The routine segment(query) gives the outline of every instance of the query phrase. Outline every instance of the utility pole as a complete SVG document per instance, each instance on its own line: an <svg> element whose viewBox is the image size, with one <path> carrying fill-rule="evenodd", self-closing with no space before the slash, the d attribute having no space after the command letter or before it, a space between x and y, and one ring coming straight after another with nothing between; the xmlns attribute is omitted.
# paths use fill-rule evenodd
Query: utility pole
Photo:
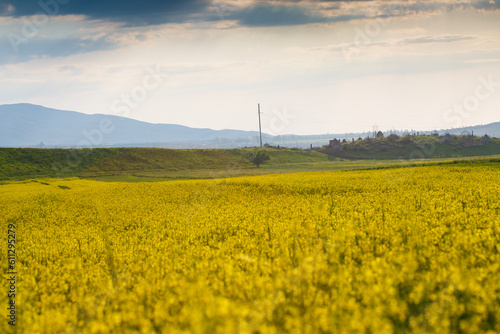
<svg viewBox="0 0 500 334"><path fill-rule="evenodd" d="M262 147L262 140L261 123L261 117L260 106L260 102L258 105L258 110L259 122L259 126L260 142L260 147Z"/></svg>

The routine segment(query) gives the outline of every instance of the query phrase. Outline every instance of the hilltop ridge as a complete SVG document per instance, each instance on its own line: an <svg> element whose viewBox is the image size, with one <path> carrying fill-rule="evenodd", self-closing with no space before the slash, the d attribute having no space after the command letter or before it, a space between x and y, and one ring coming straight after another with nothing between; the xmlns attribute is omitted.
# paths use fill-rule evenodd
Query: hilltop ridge
<svg viewBox="0 0 500 334"><path fill-rule="evenodd" d="M0 147L78 148L117 147L150 147L186 149L191 148L235 148L250 147L259 145L259 131L227 130L215 130L203 128L191 128L186 126L173 124L153 124L119 116L100 114L85 114L74 111L57 110L31 104L25 104L0 105ZM357 133L306 135L283 134L274 136L263 133L263 142L274 146L295 147L304 149L327 145L330 139L337 138L349 140L360 137L364 138L372 134L368 132ZM480 136L487 134L493 137L500 137L500 122L490 124L436 131L441 135L447 133L459 135L463 132L473 133ZM421 131L407 130L411 133L431 134L431 131ZM405 131L395 131L399 135L403 135Z"/></svg>
<svg viewBox="0 0 500 334"><path fill-rule="evenodd" d="M318 152L324 153L335 157L347 159L400 159L405 160L422 159L466 157L495 155L500 154L500 139L491 137L486 135L482 136L464 135L440 135L436 133L433 135L408 135L401 137L393 134L386 137L381 136L377 138L368 138L351 141L343 140L331 140L330 144L317 149Z"/></svg>

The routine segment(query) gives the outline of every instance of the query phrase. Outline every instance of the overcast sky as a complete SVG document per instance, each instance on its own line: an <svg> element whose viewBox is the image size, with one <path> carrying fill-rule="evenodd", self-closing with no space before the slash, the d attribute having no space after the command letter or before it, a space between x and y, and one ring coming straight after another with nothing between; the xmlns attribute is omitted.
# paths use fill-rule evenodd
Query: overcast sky
<svg viewBox="0 0 500 334"><path fill-rule="evenodd" d="M153 123L171 123L204 128L258 130L257 103L261 103L263 130L272 134L311 134L370 131L375 123L381 130L412 129L430 130L489 123L500 121L500 0L380 1L291 0L287 1L223 0L134 1L126 0L52 0L30 1L0 0L0 104L31 103L59 109L124 116Z"/></svg>

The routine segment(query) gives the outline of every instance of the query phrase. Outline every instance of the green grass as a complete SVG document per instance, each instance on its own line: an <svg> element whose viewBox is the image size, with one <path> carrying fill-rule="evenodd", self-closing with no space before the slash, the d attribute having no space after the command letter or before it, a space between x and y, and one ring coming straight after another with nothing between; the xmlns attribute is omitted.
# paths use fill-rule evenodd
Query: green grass
<svg viewBox="0 0 500 334"><path fill-rule="evenodd" d="M79 177L111 182L151 182L184 179L205 179L281 173L336 170L371 169L417 166L433 164L468 164L475 163L488 164L495 167L499 166L500 156L487 158L463 158L399 159L365 159L349 160L313 151L267 147L263 148L271 157L270 161L258 168L248 162L247 158L256 148L225 150L179 150L148 148L122 148L70 150L0 148L0 185L10 181L23 180Z"/></svg>
<svg viewBox="0 0 500 334"><path fill-rule="evenodd" d="M271 158L265 165L278 165L306 163L316 163L336 161L340 161L340 159L315 151L302 150L298 149L277 148L271 147L265 147L261 148L250 148L227 150L232 154L237 157L244 159L256 150L262 150L268 153Z"/></svg>
<svg viewBox="0 0 500 334"><path fill-rule="evenodd" d="M85 171L82 175L89 176L102 174L107 175L126 172L133 173L139 173L160 171L167 172L177 172L189 170L218 170L226 168L243 168L252 166L246 161L236 158L228 152L224 150L181 150L150 148L135 148L133 149L120 149L120 154L107 157L90 166Z"/></svg>
<svg viewBox="0 0 500 334"><path fill-rule="evenodd" d="M22 179L38 177L52 177L76 175L84 171L94 164L103 159L120 153L117 149L102 149L92 150L88 149L76 150L52 149L51 150L41 149L32 149L0 148L0 180L13 179Z"/></svg>
<svg viewBox="0 0 500 334"><path fill-rule="evenodd" d="M0 148L0 180L36 178L71 177L89 177L152 173L157 171L170 172L174 174L188 170L219 170L227 168L251 168L252 164L238 158L224 150L179 150L148 148L129 148L65 149L34 149L12 148Z"/></svg>
<svg viewBox="0 0 500 334"><path fill-rule="evenodd" d="M263 148L271 157L270 161L258 168L248 162L248 156L256 149L210 150L180 150L149 148L70 149L66 150L58 149L38 149L0 148L0 180L9 180L35 178L71 177L96 178L103 180L147 181L162 179L215 178L243 175L257 175L282 170L289 171L293 170L328 169L332 162L341 160L318 152L292 149Z"/></svg>

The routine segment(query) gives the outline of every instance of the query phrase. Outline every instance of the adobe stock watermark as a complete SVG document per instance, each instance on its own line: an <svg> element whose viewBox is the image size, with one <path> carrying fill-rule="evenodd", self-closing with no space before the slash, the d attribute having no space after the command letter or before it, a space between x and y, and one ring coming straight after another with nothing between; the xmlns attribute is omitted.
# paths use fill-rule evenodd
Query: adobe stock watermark
<svg viewBox="0 0 500 334"><path fill-rule="evenodd" d="M447 109L444 113L443 120L455 127L461 127L464 119L466 119L481 106L481 102L483 102L490 98L500 87L500 81L496 81L491 74L486 78L482 76L478 78L479 83L476 87L473 94L466 97L459 103L454 104L452 108Z"/></svg>
<svg viewBox="0 0 500 334"><path fill-rule="evenodd" d="M128 94L121 94L121 96L113 101L110 107L112 114L119 116L127 117L132 109L138 108L141 102L144 102L148 97L150 92L155 90L164 82L164 75L162 75L159 65L154 68L147 66L145 69L148 74L143 78L142 83L133 87Z"/></svg>
<svg viewBox="0 0 500 334"><path fill-rule="evenodd" d="M396 14L403 7L399 4L388 4L384 11L386 14L369 21L365 24L363 29L357 28L355 30L355 34L352 43L343 43L341 46L344 57L347 62L351 62L353 58L361 53L362 48L367 46L373 42L373 40L381 34L383 28L386 28L391 22L391 17Z"/></svg>
<svg viewBox="0 0 500 334"><path fill-rule="evenodd" d="M129 93L120 94L122 95L113 101L110 107L111 112L113 115L125 117L129 116L131 110L139 107L141 103L145 101L148 97L150 92L156 90L164 81L159 64L154 69L149 66L145 67L145 71L149 74L143 77L142 82L131 89ZM82 135L86 138L79 142L79 146L86 147L98 146L102 144L105 135L110 134L116 129L112 121L108 118L103 118L100 122L98 127L90 130L86 129L82 130Z"/></svg>
<svg viewBox="0 0 500 334"><path fill-rule="evenodd" d="M218 16L221 21L225 20L225 14L228 10L227 11L228 5L224 3L222 4L216 4L216 12Z"/></svg>
<svg viewBox="0 0 500 334"><path fill-rule="evenodd" d="M41 10L34 15L29 17L22 17L23 24L21 28L20 34L11 32L6 35L14 52L18 54L20 50L20 46L27 43L38 35L40 30L50 22L50 16L55 16L59 14L60 10L60 6L68 4L71 0L39 0L37 3Z"/></svg>
<svg viewBox="0 0 500 334"><path fill-rule="evenodd" d="M285 129L292 123L290 122L298 116L292 113L288 113L286 107L282 109L275 108L272 110L272 114L267 127L263 127L262 131L267 134L274 136L284 134Z"/></svg>
<svg viewBox="0 0 500 334"><path fill-rule="evenodd" d="M412 150L407 158L400 156L398 160L400 164L398 169L394 169L390 168L385 174L388 186L394 189L398 187L402 183L406 180L412 175L418 172L415 168L403 168L414 166L417 161L432 158L436 150L436 143L432 139L428 139L418 143L416 148Z"/></svg>
<svg viewBox="0 0 500 334"><path fill-rule="evenodd" d="M483 103L499 90L500 86L500 81L496 81L492 74L486 77L482 76L478 78L478 83L472 94L467 96L459 103L455 104L444 112L443 119L454 127L461 127L463 120L468 118L474 112L480 108L482 101ZM406 160L403 156L399 158L400 163L400 167L408 167L413 165L419 160L428 159L433 158L437 148L435 140L430 139L418 143L416 148L410 154ZM414 168L406 168L397 173L395 170L389 170L386 174L387 182L393 187L395 187L413 174L417 172Z"/></svg>
<svg viewBox="0 0 500 334"><path fill-rule="evenodd" d="M129 115L130 111L139 107L140 103L146 100L150 92L156 89L163 83L164 79L158 64L153 68L148 66L144 69L147 73L143 78L141 82L132 88L129 93L123 94L111 103L110 107L111 113L117 116L121 116L125 117ZM93 148L102 145L106 135L113 133L117 129L112 119L105 117L100 120L97 126L91 129L83 129L81 133L84 138L78 143L78 147L87 148ZM66 175L70 175L72 170L79 166L90 152L89 150L71 150L66 157L65 165L57 162L52 164L53 169L56 173L57 177L63 177Z"/></svg>

